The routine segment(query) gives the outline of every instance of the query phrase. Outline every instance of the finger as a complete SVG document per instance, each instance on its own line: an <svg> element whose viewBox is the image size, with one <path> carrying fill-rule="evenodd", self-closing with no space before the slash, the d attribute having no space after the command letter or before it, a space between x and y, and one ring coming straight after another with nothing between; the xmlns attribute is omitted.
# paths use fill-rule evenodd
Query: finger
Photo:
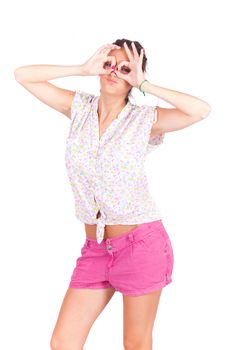
<svg viewBox="0 0 233 350"><path fill-rule="evenodd" d="M110 54L108 53L115 49L117 48L113 47L108 47L110 48L106 48L102 49L101 53L106 55Z"/></svg>
<svg viewBox="0 0 233 350"><path fill-rule="evenodd" d="M142 65L144 53L144 49L142 48L140 52L139 62L141 66Z"/></svg>
<svg viewBox="0 0 233 350"><path fill-rule="evenodd" d="M113 73L115 75L113 76L119 78L118 73L114 72L116 71L111 71L109 74Z"/></svg>
<svg viewBox="0 0 233 350"><path fill-rule="evenodd" d="M122 71L121 73L121 67L123 66L125 66L130 63L128 61L124 61L119 64L117 69L114 69L110 72L114 72L118 77L123 79L126 80L127 80L126 77L128 74L126 73L125 75Z"/></svg>
<svg viewBox="0 0 233 350"><path fill-rule="evenodd" d="M116 60L115 56L107 56L103 65L103 67L108 75L110 73L112 69L111 67L116 65ZM105 67L105 63L109 63L108 62L110 63L106 65L106 69Z"/></svg>
<svg viewBox="0 0 233 350"><path fill-rule="evenodd" d="M124 43L124 47L128 56L131 62L133 60L133 56L129 48L128 47L127 43L125 41Z"/></svg>
<svg viewBox="0 0 233 350"><path fill-rule="evenodd" d="M114 44L109 44L105 45L101 48L99 49L99 53L111 52L109 51L116 49L120 49L120 47Z"/></svg>
<svg viewBox="0 0 233 350"><path fill-rule="evenodd" d="M115 56L108 56L108 61L109 59L111 63L111 67L110 67L112 70L112 66L116 66L116 60Z"/></svg>
<svg viewBox="0 0 233 350"><path fill-rule="evenodd" d="M121 47L115 44L106 44L102 46L98 49L100 50L104 48L111 47Z"/></svg>
<svg viewBox="0 0 233 350"><path fill-rule="evenodd" d="M98 51L97 49L96 53L100 53L103 49L107 47L108 44L106 44L98 48Z"/></svg>
<svg viewBox="0 0 233 350"><path fill-rule="evenodd" d="M119 71L119 70L115 71L114 72L116 77L120 78L121 79L126 80L125 77L125 75L120 72ZM112 70L111 73L113 72Z"/></svg>
<svg viewBox="0 0 233 350"><path fill-rule="evenodd" d="M133 41L132 43L132 47L135 58L138 59L139 58L139 54L138 53L135 45Z"/></svg>
<svg viewBox="0 0 233 350"><path fill-rule="evenodd" d="M124 69L125 73L126 74L130 73L131 69L130 66L130 62L128 61L123 61L119 64L118 69L120 71L122 71L122 67Z"/></svg>
<svg viewBox="0 0 233 350"><path fill-rule="evenodd" d="M104 48L106 49L101 49L103 50L99 53L106 56L114 49L112 48Z"/></svg>
<svg viewBox="0 0 233 350"><path fill-rule="evenodd" d="M128 75L131 71L131 63L127 61L124 61L120 63L118 68L121 73L125 75Z"/></svg>
<svg viewBox="0 0 233 350"><path fill-rule="evenodd" d="M118 69L119 70L120 70L122 66L126 66L129 67L130 63L129 61L123 61L119 64Z"/></svg>

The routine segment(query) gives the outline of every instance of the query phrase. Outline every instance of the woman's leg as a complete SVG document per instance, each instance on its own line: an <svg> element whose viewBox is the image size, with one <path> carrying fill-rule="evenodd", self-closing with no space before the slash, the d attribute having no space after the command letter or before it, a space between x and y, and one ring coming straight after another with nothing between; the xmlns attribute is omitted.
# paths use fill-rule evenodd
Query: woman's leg
<svg viewBox="0 0 233 350"><path fill-rule="evenodd" d="M115 288L91 289L68 288L63 301L56 324L51 337L50 346L52 350L82 350L87 337L92 325L101 312L109 302L115 291Z"/></svg>
<svg viewBox="0 0 233 350"><path fill-rule="evenodd" d="M153 327L157 311L162 289L148 294L137 296L129 296L123 295L123 299L124 311L123 315L124 317L124 350L152 350L152 337Z"/></svg>

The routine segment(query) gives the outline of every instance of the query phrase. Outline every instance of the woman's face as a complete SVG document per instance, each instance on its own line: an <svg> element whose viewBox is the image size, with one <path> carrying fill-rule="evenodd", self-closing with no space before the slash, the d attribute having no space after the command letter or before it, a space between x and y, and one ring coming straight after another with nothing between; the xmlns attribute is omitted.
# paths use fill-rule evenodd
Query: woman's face
<svg viewBox="0 0 233 350"><path fill-rule="evenodd" d="M104 74L99 75L100 79L100 84L101 92L104 92L109 94L118 95L123 95L127 96L129 91L132 87L127 81L117 76L117 70L114 71L111 67L111 61L107 62L106 62L104 67L105 69L109 69L110 73L111 74ZM126 61L130 62L124 48L120 48L122 49L115 49L110 51L108 55L109 56L115 56L116 64L116 68L118 68L118 66L122 61ZM128 70L129 68L125 66L121 66L121 73L126 74L128 74Z"/></svg>

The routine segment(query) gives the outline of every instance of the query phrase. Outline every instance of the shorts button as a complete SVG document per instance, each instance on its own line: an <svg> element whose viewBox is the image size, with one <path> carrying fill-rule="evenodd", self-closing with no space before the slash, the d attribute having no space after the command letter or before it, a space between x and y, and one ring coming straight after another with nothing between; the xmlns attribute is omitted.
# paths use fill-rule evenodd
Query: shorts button
<svg viewBox="0 0 233 350"><path fill-rule="evenodd" d="M111 250L112 248L111 244L110 246L109 244L107 247L108 250Z"/></svg>

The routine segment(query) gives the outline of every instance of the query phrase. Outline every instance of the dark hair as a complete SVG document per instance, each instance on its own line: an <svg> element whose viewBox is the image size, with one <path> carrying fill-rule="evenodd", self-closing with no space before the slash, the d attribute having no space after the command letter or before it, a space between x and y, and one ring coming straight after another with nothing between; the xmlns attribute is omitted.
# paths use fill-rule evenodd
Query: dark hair
<svg viewBox="0 0 233 350"><path fill-rule="evenodd" d="M132 52L132 42L134 42L136 49L139 55L140 55L142 47L144 50L144 47L137 41L132 41L128 39L124 39L124 38L122 39L118 39L111 44L115 44L121 47L122 48L124 48L124 43L125 41L127 45ZM142 71L145 72L146 72L147 62L147 58L145 54L145 49L143 55L142 67ZM126 97L126 102L128 102L129 96L130 98L131 94L132 87L129 91L128 95Z"/></svg>

